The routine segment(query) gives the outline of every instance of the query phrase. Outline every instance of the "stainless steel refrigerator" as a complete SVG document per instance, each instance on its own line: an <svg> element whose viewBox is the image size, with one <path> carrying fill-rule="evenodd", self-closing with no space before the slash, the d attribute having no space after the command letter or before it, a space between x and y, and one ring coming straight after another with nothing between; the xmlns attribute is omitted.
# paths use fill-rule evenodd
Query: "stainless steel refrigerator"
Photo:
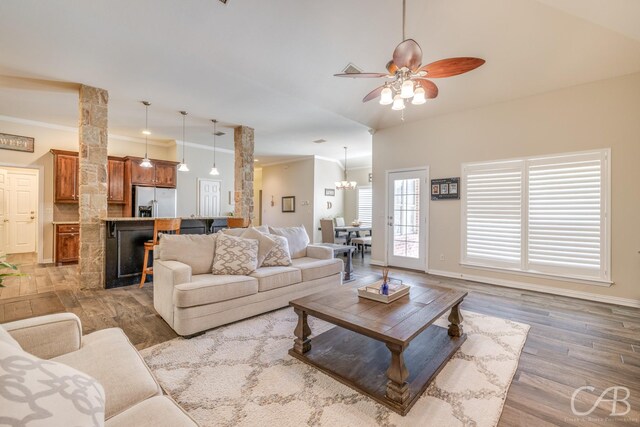
<svg viewBox="0 0 640 427"><path fill-rule="evenodd" d="M170 189L162 188L134 186L134 213L135 217L148 216L148 211L152 217L176 217L177 211L177 194L176 189Z"/></svg>

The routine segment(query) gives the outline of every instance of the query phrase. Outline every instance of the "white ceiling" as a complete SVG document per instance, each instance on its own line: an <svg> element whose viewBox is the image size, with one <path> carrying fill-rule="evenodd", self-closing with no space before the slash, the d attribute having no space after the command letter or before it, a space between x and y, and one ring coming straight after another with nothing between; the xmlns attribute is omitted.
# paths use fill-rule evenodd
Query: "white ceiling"
<svg viewBox="0 0 640 427"><path fill-rule="evenodd" d="M143 99L151 101L150 124L156 139L181 139L181 109L187 110L187 141L212 145L210 118L216 118L228 126L241 124L256 128L256 155L270 162L311 154L342 159L342 146L349 145L350 166L365 163L372 150L369 129L400 125L400 115L374 102L362 105L361 98L379 84L375 81L332 78L350 61L366 71L381 71L401 37L401 0L278 0L229 0L226 6L215 0L56 0L0 1L0 75L87 84L104 88L110 92L109 121L110 133L139 138L144 118ZM407 0L407 36L416 39L424 51L423 63L452 56L477 56L488 60L484 66L469 74L435 81L441 89L439 97L423 106L406 109L407 121L513 99L592 81L640 71L640 1L628 0ZM15 79L0 79L0 115L73 126L77 123L76 95L65 85L17 84ZM232 148L232 129L227 129L228 134L218 140L222 147ZM311 142L319 137L328 140L323 145Z"/></svg>

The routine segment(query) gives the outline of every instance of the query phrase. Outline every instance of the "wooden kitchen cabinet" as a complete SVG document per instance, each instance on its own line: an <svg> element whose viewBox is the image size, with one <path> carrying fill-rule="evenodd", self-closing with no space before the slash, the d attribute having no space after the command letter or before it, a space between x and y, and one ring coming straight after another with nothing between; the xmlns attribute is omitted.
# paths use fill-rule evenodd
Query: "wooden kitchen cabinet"
<svg viewBox="0 0 640 427"><path fill-rule="evenodd" d="M130 171L130 184L133 185L162 187L165 188L176 188L177 180L177 163L168 161L156 160L151 160L153 166L149 168L144 168L139 165L142 159L133 157L127 157L127 166Z"/></svg>
<svg viewBox="0 0 640 427"><path fill-rule="evenodd" d="M78 186L79 176L79 165L77 153L57 150L51 150L54 155L54 201L57 203L77 203L79 196Z"/></svg>
<svg viewBox="0 0 640 427"><path fill-rule="evenodd" d="M108 203L121 204L125 203L125 163L124 159L114 158L110 157L108 161Z"/></svg>
<svg viewBox="0 0 640 427"><path fill-rule="evenodd" d="M55 224L55 263L59 265L67 263L74 263L78 262L80 241L79 236L79 225L75 224Z"/></svg>

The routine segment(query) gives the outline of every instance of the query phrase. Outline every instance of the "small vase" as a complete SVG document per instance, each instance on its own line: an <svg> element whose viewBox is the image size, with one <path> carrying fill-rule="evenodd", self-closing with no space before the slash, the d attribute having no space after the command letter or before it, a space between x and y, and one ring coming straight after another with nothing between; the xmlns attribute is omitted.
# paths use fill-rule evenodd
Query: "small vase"
<svg viewBox="0 0 640 427"><path fill-rule="evenodd" d="M389 295L389 288L387 282L383 282L383 283L380 289L380 293L383 295Z"/></svg>

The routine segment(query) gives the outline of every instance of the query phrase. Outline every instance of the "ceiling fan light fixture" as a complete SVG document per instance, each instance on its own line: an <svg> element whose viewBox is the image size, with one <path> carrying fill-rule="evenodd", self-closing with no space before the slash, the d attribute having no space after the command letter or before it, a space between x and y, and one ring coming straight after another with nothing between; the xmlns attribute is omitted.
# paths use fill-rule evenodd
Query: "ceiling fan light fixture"
<svg viewBox="0 0 640 427"><path fill-rule="evenodd" d="M391 88L387 86L383 89L382 89L379 103L382 105L389 105L393 103L393 94Z"/></svg>
<svg viewBox="0 0 640 427"><path fill-rule="evenodd" d="M404 99L408 99L413 97L414 95L414 84L412 80L406 80L402 83L400 96Z"/></svg>
<svg viewBox="0 0 640 427"><path fill-rule="evenodd" d="M425 91L423 87L419 86L415 89L415 90L413 98L411 103L414 105L421 105L425 103L426 103Z"/></svg>
<svg viewBox="0 0 640 427"><path fill-rule="evenodd" d="M405 109L405 105L404 100L401 96L402 95L396 95L393 101L392 110L399 111Z"/></svg>

